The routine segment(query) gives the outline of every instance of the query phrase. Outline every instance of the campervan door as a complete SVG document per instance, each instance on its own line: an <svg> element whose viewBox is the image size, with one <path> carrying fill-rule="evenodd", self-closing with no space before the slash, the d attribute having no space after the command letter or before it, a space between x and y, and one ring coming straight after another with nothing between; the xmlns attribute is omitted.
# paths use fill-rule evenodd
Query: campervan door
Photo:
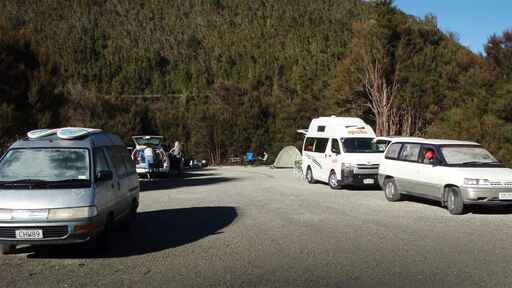
<svg viewBox="0 0 512 288"><path fill-rule="evenodd" d="M323 137L307 136L304 143L303 154L303 166L310 169L316 180L325 181L327 176L325 167L328 166L327 159L327 147L329 143L329 137Z"/></svg>

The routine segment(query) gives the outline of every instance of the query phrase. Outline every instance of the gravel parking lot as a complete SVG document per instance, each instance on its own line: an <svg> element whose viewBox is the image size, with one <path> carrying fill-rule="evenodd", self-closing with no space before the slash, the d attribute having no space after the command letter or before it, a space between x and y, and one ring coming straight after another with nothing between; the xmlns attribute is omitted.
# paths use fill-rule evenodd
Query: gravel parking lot
<svg viewBox="0 0 512 288"><path fill-rule="evenodd" d="M82 246L54 247L20 247L16 255L0 256L0 277L3 287L78 287L91 286L114 287L201 287L205 286L246 287L510 287L512 271L512 210L476 209L466 215L453 217L435 203L412 199L395 203L386 202L381 191L346 190L334 191L324 184L309 185L291 174L291 170L274 170L264 167L226 167L205 169L186 173L184 179L144 182L136 233L130 236L121 232L117 237L118 244L108 254L98 254Z"/></svg>

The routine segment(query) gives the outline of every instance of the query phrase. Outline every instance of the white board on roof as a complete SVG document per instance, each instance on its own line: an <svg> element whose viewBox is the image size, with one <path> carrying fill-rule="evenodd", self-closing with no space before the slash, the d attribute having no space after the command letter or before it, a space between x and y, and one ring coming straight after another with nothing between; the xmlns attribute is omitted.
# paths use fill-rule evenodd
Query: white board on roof
<svg viewBox="0 0 512 288"><path fill-rule="evenodd" d="M84 128L72 127L68 127L66 128L62 128L57 131L57 136L62 139L67 139L67 140L71 139L75 139L81 137L91 134L97 133L103 131L99 129Z"/></svg>

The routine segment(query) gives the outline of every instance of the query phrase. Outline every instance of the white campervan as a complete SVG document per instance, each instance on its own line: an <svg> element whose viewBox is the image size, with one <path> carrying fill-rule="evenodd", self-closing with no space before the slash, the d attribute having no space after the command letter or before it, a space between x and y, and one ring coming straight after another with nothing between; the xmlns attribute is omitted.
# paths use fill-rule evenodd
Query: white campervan
<svg viewBox="0 0 512 288"><path fill-rule="evenodd" d="M306 135L303 146L302 163L302 168L305 172L307 183L313 183L317 181L325 182L329 184L331 188L338 189L347 185L378 185L377 179L379 164L383 157L384 145L377 145L374 140L376 136L372 128L359 118L343 117L332 116L316 118L312 120L308 130L299 130Z"/></svg>

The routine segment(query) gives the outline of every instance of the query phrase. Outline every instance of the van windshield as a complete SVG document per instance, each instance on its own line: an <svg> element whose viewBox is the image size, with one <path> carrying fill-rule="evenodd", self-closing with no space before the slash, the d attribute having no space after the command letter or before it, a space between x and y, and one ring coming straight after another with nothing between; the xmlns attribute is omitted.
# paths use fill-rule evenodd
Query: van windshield
<svg viewBox="0 0 512 288"><path fill-rule="evenodd" d="M71 184L82 184L81 187L86 183L90 183L90 167L89 154L87 149L71 149L49 148L38 148L36 149L15 149L8 151L0 163L0 184L33 184L37 183L42 184L50 183Z"/></svg>
<svg viewBox="0 0 512 288"><path fill-rule="evenodd" d="M346 153L383 153L385 149L382 145L378 145L373 142L374 138L341 138L343 150Z"/></svg>

